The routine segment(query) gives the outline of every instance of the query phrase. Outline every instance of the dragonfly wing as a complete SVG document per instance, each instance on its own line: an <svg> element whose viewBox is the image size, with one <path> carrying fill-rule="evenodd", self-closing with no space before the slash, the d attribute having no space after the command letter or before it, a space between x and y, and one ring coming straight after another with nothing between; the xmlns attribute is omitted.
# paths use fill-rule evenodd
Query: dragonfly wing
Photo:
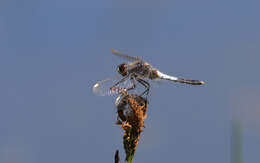
<svg viewBox="0 0 260 163"><path fill-rule="evenodd" d="M116 50L111 48L111 52L115 55L128 60L131 61L135 61L142 60L138 57L134 56L130 56L126 54L120 52Z"/></svg>
<svg viewBox="0 0 260 163"><path fill-rule="evenodd" d="M104 80L98 81L93 87L93 93L99 96L108 96L117 95L121 93L123 92L121 91L125 91L133 85L133 83L128 79L117 84L123 78L120 76L116 76L112 78L108 78ZM118 85L115 85L116 84Z"/></svg>

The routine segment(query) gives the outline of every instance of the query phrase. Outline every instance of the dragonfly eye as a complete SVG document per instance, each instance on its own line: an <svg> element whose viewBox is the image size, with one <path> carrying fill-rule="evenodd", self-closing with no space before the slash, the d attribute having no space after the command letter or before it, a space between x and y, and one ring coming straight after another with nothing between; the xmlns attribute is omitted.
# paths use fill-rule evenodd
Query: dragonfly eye
<svg viewBox="0 0 260 163"><path fill-rule="evenodd" d="M117 70L122 76L126 76L127 74L127 67L125 63L120 64L117 69Z"/></svg>

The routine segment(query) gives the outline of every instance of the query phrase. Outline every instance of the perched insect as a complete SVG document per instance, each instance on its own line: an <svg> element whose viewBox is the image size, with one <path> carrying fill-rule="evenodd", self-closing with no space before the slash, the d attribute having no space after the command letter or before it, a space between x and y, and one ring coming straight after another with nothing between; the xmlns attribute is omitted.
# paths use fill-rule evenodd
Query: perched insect
<svg viewBox="0 0 260 163"><path fill-rule="evenodd" d="M120 75L121 75L120 79L116 78L110 78L97 82L93 87L93 91L95 94L104 96L107 95L117 94L120 92L118 88L124 89L126 90L130 90L135 88L137 83L141 84L142 85L146 88L142 95L145 94L149 94L150 87L149 80L170 80L170 81L182 83L194 85L200 85L204 84L204 82L199 80L195 80L185 79L173 76L168 75L161 72L157 69L153 67L148 63L144 61L138 57L135 57L127 55L113 49L111 49L112 53L117 56L124 58L132 62L128 63L123 63L119 65L118 64L117 70ZM116 87L118 89L113 89Z"/></svg>

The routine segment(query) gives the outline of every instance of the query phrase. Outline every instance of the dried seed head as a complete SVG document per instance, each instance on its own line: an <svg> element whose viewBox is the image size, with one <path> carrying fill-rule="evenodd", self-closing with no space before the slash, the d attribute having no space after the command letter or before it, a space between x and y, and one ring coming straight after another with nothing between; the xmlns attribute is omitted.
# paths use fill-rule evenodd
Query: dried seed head
<svg viewBox="0 0 260 163"><path fill-rule="evenodd" d="M119 123L125 132L123 137L124 147L126 154L126 160L131 159L134 154L136 150L142 129L144 126L144 119L146 118L146 114L148 106L148 102L144 97L133 94L126 94L117 98L116 102L117 106L118 117L120 118L122 123Z"/></svg>

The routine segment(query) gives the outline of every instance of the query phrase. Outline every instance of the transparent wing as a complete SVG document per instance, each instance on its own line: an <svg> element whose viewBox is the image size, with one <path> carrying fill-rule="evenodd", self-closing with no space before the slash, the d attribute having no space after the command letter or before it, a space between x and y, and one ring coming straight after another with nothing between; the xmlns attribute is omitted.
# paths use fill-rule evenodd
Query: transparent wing
<svg viewBox="0 0 260 163"><path fill-rule="evenodd" d="M112 78L108 78L104 80L98 81L93 87L93 93L99 96L106 96L117 95L121 93L123 92L121 91L126 91L127 89L132 87L133 85L133 84L130 79L127 79L121 82L120 81L124 78L123 77L119 75L113 77ZM119 82L121 83L117 84Z"/></svg>
<svg viewBox="0 0 260 163"><path fill-rule="evenodd" d="M128 60L131 61L136 61L141 60L139 57L135 56L130 56L126 54L120 52L116 50L111 48L111 52L115 55Z"/></svg>

